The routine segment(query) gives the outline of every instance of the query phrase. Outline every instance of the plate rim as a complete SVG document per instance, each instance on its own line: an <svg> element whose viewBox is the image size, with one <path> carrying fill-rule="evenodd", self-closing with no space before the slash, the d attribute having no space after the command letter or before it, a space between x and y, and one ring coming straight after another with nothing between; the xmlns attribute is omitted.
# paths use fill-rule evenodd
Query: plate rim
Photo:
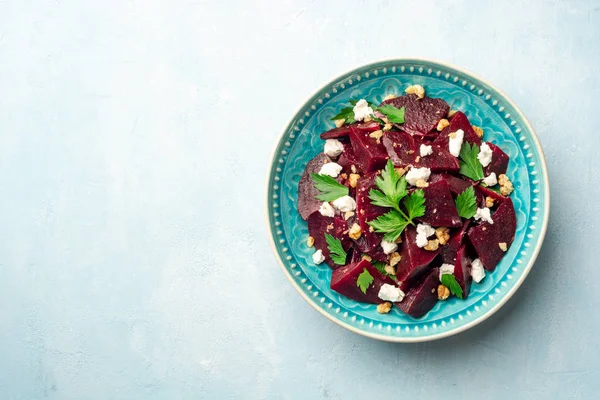
<svg viewBox="0 0 600 400"><path fill-rule="evenodd" d="M334 323L359 335L382 341L398 343L415 343L433 341L456 335L478 325L492 316L510 300L524 282L533 267L545 240L550 214L550 187L548 170L545 156L537 135L530 122L514 101L503 91L487 80L463 68L450 63L433 59L408 57L406 58L384 58L365 64L360 64L338 75L314 91L303 101L283 127L271 153L266 181L265 217L271 249L276 260L288 280L305 301L314 309ZM381 64L394 62L401 63L419 62L437 65L457 71L488 86L499 94L517 113L522 120L524 125L531 134L532 140L539 155L543 176L543 182L546 192L543 204L546 211L543 219L538 242L532 252L531 256L518 280L496 304L479 317L463 325L434 335L411 337L398 337L364 331L328 314L311 298L300 288L286 268L279 254L270 220L270 183L279 146L289 128L305 106L323 90L341 80L344 76L349 75L360 69L374 67Z"/></svg>

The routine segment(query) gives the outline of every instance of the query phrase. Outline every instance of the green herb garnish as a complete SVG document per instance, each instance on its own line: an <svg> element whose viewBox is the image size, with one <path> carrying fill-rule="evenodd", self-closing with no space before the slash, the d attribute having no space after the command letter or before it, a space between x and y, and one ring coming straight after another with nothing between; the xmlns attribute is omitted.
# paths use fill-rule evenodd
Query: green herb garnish
<svg viewBox="0 0 600 400"><path fill-rule="evenodd" d="M368 272L366 268L364 268L362 273L358 276L357 281L357 285L363 293L365 295L368 288L374 280L373 276Z"/></svg>
<svg viewBox="0 0 600 400"><path fill-rule="evenodd" d="M463 296L463 292L461 287L453 274L443 274L441 277L441 283L449 289L452 294L460 298L464 297Z"/></svg>
<svg viewBox="0 0 600 400"><path fill-rule="evenodd" d="M315 188L321 192L316 198L322 201L327 202L335 200L341 197L349 194L349 189L345 186L336 181L335 179L327 175L312 173L311 177L314 183Z"/></svg>
<svg viewBox="0 0 600 400"><path fill-rule="evenodd" d="M480 180L484 178L483 170L482 166L477 157L480 151L479 147L475 143L471 146L468 142L464 142L459 155L460 159L460 166L459 173L471 179L476 181Z"/></svg>
<svg viewBox="0 0 600 400"><path fill-rule="evenodd" d="M325 233L325 238L327 243L331 258L336 264L341 265L345 265L346 263L347 254L344 250L340 240L336 238L329 234Z"/></svg>
<svg viewBox="0 0 600 400"><path fill-rule="evenodd" d="M473 187L471 186L458 195L455 201L456 207L459 215L464 218L468 219L473 217L475 215L477 208L475 192Z"/></svg>
<svg viewBox="0 0 600 400"><path fill-rule="evenodd" d="M355 122L354 118L354 114L353 107L345 107L340 110L340 112L330 119L334 121L336 120L343 119L345 124L351 124Z"/></svg>
<svg viewBox="0 0 600 400"><path fill-rule="evenodd" d="M374 260L371 261L372 264L382 275L387 276L393 279L393 280L397 280L396 276L392 274L390 274L385 270L386 264L386 263L380 261Z"/></svg>
<svg viewBox="0 0 600 400"><path fill-rule="evenodd" d="M377 108L378 111L386 115L387 119L392 123L396 123L400 124L404 123L405 107L397 108L392 106L388 104L382 106Z"/></svg>

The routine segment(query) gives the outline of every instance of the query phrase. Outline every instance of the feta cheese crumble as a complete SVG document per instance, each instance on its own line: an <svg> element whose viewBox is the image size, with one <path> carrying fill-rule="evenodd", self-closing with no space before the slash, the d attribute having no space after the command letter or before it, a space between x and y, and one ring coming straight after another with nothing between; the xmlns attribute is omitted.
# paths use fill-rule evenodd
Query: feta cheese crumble
<svg viewBox="0 0 600 400"><path fill-rule="evenodd" d="M484 208L478 208L474 216L475 221L476 220L481 220L489 223L492 224L494 223L491 217L490 209L487 207Z"/></svg>
<svg viewBox="0 0 600 400"><path fill-rule="evenodd" d="M398 246L396 243L392 242L388 242L382 239L381 246L385 254L390 254L396 251L398 247Z"/></svg>
<svg viewBox="0 0 600 400"><path fill-rule="evenodd" d="M321 250L316 250L314 254L313 252L312 258L313 262L318 265L325 261L325 257L323 255Z"/></svg>
<svg viewBox="0 0 600 400"><path fill-rule="evenodd" d="M393 285L387 284L383 284L379 291L378 296L381 300L393 302L401 302L406 294L402 290L397 287Z"/></svg>
<svg viewBox="0 0 600 400"><path fill-rule="evenodd" d="M354 199L347 195L339 198L333 201L332 203L335 208L342 212L354 211L356 207L356 203Z"/></svg>
<svg viewBox="0 0 600 400"><path fill-rule="evenodd" d="M458 157L459 157L464 137L464 132L461 128L455 132L450 134L449 137L449 151L453 156Z"/></svg>
<svg viewBox="0 0 600 400"><path fill-rule="evenodd" d="M335 213L335 211L333 207L327 202L323 202L319 209L320 214L326 217L334 217Z"/></svg>
<svg viewBox="0 0 600 400"><path fill-rule="evenodd" d="M471 274L473 281L477 282L478 283L482 280L483 280L486 275L482 262L477 258L472 262L471 267Z"/></svg>
<svg viewBox="0 0 600 400"><path fill-rule="evenodd" d="M477 157L479 161L483 167L486 167L491 163L492 159L492 151L488 144L485 142L480 146L480 151Z"/></svg>
<svg viewBox="0 0 600 400"><path fill-rule="evenodd" d="M489 187L494 186L498 183L496 174L493 171L492 173L483 179L482 182L484 183Z"/></svg>
<svg viewBox="0 0 600 400"><path fill-rule="evenodd" d="M430 155L433 153L432 147L431 145L427 145L421 144L420 147L420 156L423 157Z"/></svg>
<svg viewBox="0 0 600 400"><path fill-rule="evenodd" d="M442 264L439 270L439 279L441 282L442 278L442 275L447 274L454 274L454 270L455 266L451 264L443 263L445 264Z"/></svg>
<svg viewBox="0 0 600 400"><path fill-rule="evenodd" d="M327 175L332 177L335 178L339 175L342 170L342 166L336 163L330 162L325 164L320 168L319 174L323 175Z"/></svg>
<svg viewBox="0 0 600 400"><path fill-rule="evenodd" d="M327 156L332 157L336 157L340 155L344 150L344 145L339 140L335 139L327 139L324 146L324 152Z"/></svg>
<svg viewBox="0 0 600 400"><path fill-rule="evenodd" d="M369 115L373 114L373 109L370 107L365 99L360 99L353 108L354 115L354 119L357 121L363 121L365 117L369 116Z"/></svg>
<svg viewBox="0 0 600 400"><path fill-rule="evenodd" d="M405 176L408 183L413 186L416 186L418 180L422 180L426 182L429 178L431 173L430 169L425 167L417 168L411 167L409 171L407 172Z"/></svg>
<svg viewBox="0 0 600 400"><path fill-rule="evenodd" d="M418 224L416 229L417 231L416 243L418 247L422 248L428 245L429 240L427 239L430 237L435 234L435 229L430 226L431 225L425 224Z"/></svg>

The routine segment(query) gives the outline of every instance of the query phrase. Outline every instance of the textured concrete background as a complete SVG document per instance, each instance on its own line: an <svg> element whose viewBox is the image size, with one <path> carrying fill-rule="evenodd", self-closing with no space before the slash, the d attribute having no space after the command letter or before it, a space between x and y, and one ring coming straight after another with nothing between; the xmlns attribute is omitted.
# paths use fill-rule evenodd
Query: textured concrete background
<svg viewBox="0 0 600 400"><path fill-rule="evenodd" d="M599 285L596 231L599 225L598 99L600 95L600 1L255 1L14 1L0 0L0 399L349 399L392 398L591 399L600 393ZM320 316L297 295L273 259L264 227L264 186L271 150L283 127L297 107L322 84L352 67L382 58L422 56L455 63L493 81L519 104L538 132L547 156L552 184L551 220L545 245L534 270L517 295L496 316L471 331L443 341L416 345L390 345L351 334Z"/></svg>

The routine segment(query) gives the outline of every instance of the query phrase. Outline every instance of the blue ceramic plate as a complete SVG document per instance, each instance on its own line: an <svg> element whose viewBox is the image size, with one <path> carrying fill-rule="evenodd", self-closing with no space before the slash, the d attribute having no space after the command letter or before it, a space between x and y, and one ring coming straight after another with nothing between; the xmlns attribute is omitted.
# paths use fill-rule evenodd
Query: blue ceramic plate
<svg viewBox="0 0 600 400"><path fill-rule="evenodd" d="M268 179L267 214L271 240L276 257L289 280L306 301L322 314L334 322L354 332L376 339L399 342L414 342L438 339L461 332L483 321L499 309L518 289L532 267L543 242L549 215L549 186L547 169L541 147L529 122L510 99L491 84L459 68L436 62L416 59L400 59L379 62L358 68L343 75L323 87L302 106L285 129L274 152ZM386 94L401 94L409 84L420 84L426 89L427 96L443 98L453 109L465 112L472 124L482 127L485 133L485 140L498 145L510 156L508 175L514 183L515 191L512 196L517 216L517 229L514 243L494 272L488 274L480 284L473 284L470 295L465 301L454 298L438 302L430 312L420 319L412 319L394 307L389 314L378 314L374 305L362 304L344 297L330 289L331 270L326 264L315 265L310 258L314 250L306 246L308 231L306 222L299 216L297 208L297 185L307 162L323 150L324 141L319 138L320 133L334 127L331 117L351 99L365 98L378 104Z"/></svg>

